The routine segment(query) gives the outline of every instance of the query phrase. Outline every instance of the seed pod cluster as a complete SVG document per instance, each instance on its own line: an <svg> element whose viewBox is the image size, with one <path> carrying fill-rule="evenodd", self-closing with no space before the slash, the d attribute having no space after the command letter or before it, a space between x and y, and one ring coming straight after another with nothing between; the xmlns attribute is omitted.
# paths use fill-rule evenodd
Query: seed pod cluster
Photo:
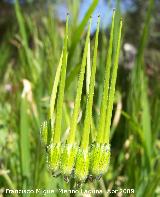
<svg viewBox="0 0 160 197"><path fill-rule="evenodd" d="M78 147L77 145L65 144L64 145L59 143L60 144L52 144L48 146L47 153L48 157L47 161L49 169L52 173L54 175L61 174L65 177L68 177L68 179L73 178L78 182L85 182L87 178L92 177L92 178L96 178L101 176L105 173L107 172L109 166L110 154L110 149L109 145L103 144L96 144L92 145L89 149L84 150L84 149Z"/></svg>
<svg viewBox="0 0 160 197"><path fill-rule="evenodd" d="M95 40L93 54L93 61L90 60L90 31L92 18L90 18L82 59L80 67L80 72L77 85L77 91L75 99L73 112L69 122L70 122L69 128L70 128L66 141L62 143L61 138L62 129L63 107L67 65L68 51L68 14L66 21L66 29L63 49L56 73L50 101L49 119L43 123L41 129L41 134L42 142L46 148L47 154L47 162L50 170L54 176L60 174L64 176L65 180L70 181L68 180L73 179L78 183L84 182L87 180L99 179L108 170L110 159L110 147L109 142L111 121L117 74L119 53L120 51L120 47L122 24L122 20L119 21L118 32L115 36L115 31L114 27L115 21L115 9L113 12L110 37L109 42L109 47L107 53L107 58L104 76L104 84L98 124L94 131L95 136L94 143L90 140L90 134L92 130L93 117L92 114L95 81L98 50L98 46L100 23L100 17L98 17L97 28L95 35ZM79 145L76 140L77 122L81 105L83 84L86 68L91 70L86 73L87 77L87 93L86 106L83 125L82 134ZM117 45L113 44L115 38L117 38ZM92 62L92 66L89 64Z"/></svg>

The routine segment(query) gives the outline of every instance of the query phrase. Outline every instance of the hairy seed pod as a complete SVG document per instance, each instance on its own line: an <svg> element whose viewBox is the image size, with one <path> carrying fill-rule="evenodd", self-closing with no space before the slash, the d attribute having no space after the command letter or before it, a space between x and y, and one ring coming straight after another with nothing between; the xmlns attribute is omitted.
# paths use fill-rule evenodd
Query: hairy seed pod
<svg viewBox="0 0 160 197"><path fill-rule="evenodd" d="M90 173L92 176L97 178L98 177L102 175L107 172L109 166L110 156L110 145L108 144L101 144L97 143L93 145L90 152L90 165L89 167Z"/></svg>
<svg viewBox="0 0 160 197"><path fill-rule="evenodd" d="M63 175L64 174L66 176L72 175L71 174L73 170L73 168L75 164L75 160L78 148L77 145L73 144L66 144L62 147L62 151L61 160L60 169Z"/></svg>
<svg viewBox="0 0 160 197"><path fill-rule="evenodd" d="M59 171L60 160L61 150L61 143L52 143L48 148L48 162L49 168L52 172L52 174L56 174L57 172L58 171Z"/></svg>
<svg viewBox="0 0 160 197"><path fill-rule="evenodd" d="M77 155L75 167L75 178L79 181L84 182L86 179L88 175L89 165L89 161L88 150L85 150L81 148L79 148Z"/></svg>

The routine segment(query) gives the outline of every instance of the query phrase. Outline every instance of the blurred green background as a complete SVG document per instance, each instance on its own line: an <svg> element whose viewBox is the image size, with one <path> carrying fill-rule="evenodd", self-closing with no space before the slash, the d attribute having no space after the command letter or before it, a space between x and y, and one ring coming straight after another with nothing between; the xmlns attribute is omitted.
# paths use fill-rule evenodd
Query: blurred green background
<svg viewBox="0 0 160 197"><path fill-rule="evenodd" d="M93 18L91 41L91 46L93 46L95 27L98 15L101 14L101 28L99 41L98 58L93 113L93 122L96 128L103 88L103 80L112 12L113 8L117 9L117 17L123 16L123 38L120 55L118 76L112 122L111 135L111 162L108 172L99 180L87 183L82 186L83 189L99 189L103 191L102 196L126 196L149 197L160 196L160 0L87 0L66 0L62 1L40 0L17 1L1 0L0 3L0 196L42 196L42 194L9 194L5 194L5 189L34 189L38 188L43 189L70 189L70 185L65 182L62 177L53 178L47 169L45 151L41 144L40 137L40 126L47 116L50 96L56 70L62 49L63 43L66 13L70 13L69 32L69 52L64 107L63 111L64 119L62 126L64 134L69 125L71 113L72 113L76 90L76 86L86 33L86 25L91 14ZM119 188L124 189L130 188L135 189L135 193L112 193L108 192ZM69 194L54 193L46 196L69 196ZM86 89L84 84L82 101L85 97L86 93ZM82 102L81 108L82 115L85 107ZM79 132L83 126L79 124ZM88 194L89 196L97 196L93 194ZM84 194L82 196L88 196Z"/></svg>

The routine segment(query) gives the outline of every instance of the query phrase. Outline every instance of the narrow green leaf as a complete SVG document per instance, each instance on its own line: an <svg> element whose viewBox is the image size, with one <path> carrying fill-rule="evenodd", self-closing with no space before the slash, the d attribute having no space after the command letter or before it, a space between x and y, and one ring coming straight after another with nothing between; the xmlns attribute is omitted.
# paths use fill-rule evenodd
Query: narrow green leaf
<svg viewBox="0 0 160 197"><path fill-rule="evenodd" d="M21 163L22 178L23 188L26 188L27 186L27 179L29 179L30 173L30 155L29 130L29 121L28 110L29 104L27 98L29 85L30 85L28 81L24 80L23 83L24 86L21 98L20 111L20 140L19 138L20 143L20 147ZM28 178L24 180L23 179L24 177Z"/></svg>

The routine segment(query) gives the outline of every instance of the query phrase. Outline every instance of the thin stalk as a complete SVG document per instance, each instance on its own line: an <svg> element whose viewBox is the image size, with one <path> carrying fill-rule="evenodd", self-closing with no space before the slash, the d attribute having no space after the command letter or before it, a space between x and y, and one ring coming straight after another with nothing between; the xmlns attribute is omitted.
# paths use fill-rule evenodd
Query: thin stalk
<svg viewBox="0 0 160 197"><path fill-rule="evenodd" d="M53 141L54 143L58 143L60 142L61 130L62 114L63 105L64 93L65 85L66 75L67 59L67 52L68 36L68 16L67 14L66 25L66 29L64 41L63 54L62 65L61 74L61 78L60 82L58 98L57 102L56 117L55 124L55 128L53 137Z"/></svg>
<svg viewBox="0 0 160 197"><path fill-rule="evenodd" d="M93 97L94 93L95 79L96 69L97 61L97 57L98 41L99 31L100 21L100 17L98 17L97 29L96 34L95 43L93 59L93 66L92 68L90 81L88 97L86 108L86 113L84 122L83 137L82 135L81 147L85 149L88 147L89 139L90 129L92 118L92 113Z"/></svg>
<svg viewBox="0 0 160 197"><path fill-rule="evenodd" d="M84 51L82 61L80 74L78 82L77 90L77 94L76 96L74 109L73 114L71 120L70 132L68 138L67 142L70 144L74 143L75 139L75 134L77 123L78 116L79 112L80 104L81 97L83 84L85 69L86 65L86 61L88 49L88 45L90 37L90 33L91 23L92 19L90 19L90 21L88 29L87 37L86 39Z"/></svg>
<svg viewBox="0 0 160 197"><path fill-rule="evenodd" d="M113 105L114 100L115 88L117 76L118 64L120 49L121 39L122 23L122 18L120 21L120 25L118 35L118 40L117 47L113 62L113 67L111 79L111 83L109 92L108 105L106 112L106 123L104 133L104 139L103 137L104 141L102 142L107 143L109 143L110 130L111 120Z"/></svg>
<svg viewBox="0 0 160 197"><path fill-rule="evenodd" d="M115 15L115 9L113 12L111 28L110 38L109 43L109 47L108 51L106 64L105 77L103 93L101 104L100 112L99 125L97 137L97 141L98 143L102 143L103 139L103 135L105 126L106 112L108 100L109 90L110 73L111 67L111 63L113 48L113 37L114 31Z"/></svg>

